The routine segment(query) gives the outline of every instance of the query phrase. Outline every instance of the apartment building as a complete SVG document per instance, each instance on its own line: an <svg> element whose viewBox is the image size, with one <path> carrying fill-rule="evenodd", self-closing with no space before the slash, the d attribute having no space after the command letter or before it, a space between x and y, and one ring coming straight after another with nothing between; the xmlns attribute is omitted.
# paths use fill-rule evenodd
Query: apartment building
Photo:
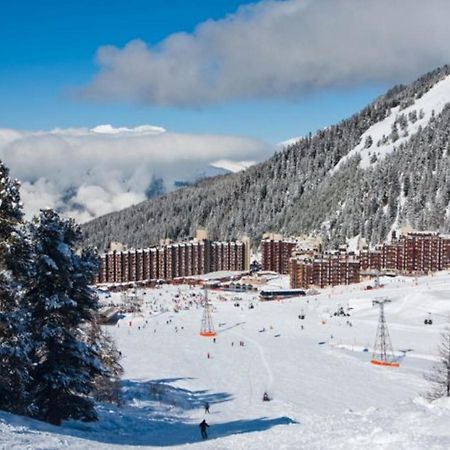
<svg viewBox="0 0 450 450"><path fill-rule="evenodd" d="M123 283L156 280L171 280L175 278L203 274L214 271L240 271L249 270L249 264L250 244L247 238L240 241L211 241L207 239L176 243L165 243L159 246L145 249L133 249L122 251L115 250L102 255L100 269L95 281L96 284L107 283Z"/></svg>
<svg viewBox="0 0 450 450"><path fill-rule="evenodd" d="M358 283L360 280L360 263L358 258L352 254L344 254L340 253L326 254L311 256L305 255L292 257L289 262L290 282L291 289L308 288L312 286L323 288L327 286L346 285L353 283Z"/></svg>

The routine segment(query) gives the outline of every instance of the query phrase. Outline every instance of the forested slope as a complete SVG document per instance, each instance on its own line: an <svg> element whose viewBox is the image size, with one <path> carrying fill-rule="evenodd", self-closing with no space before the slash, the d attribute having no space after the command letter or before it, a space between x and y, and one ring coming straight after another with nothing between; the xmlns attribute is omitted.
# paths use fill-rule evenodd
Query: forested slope
<svg viewBox="0 0 450 450"><path fill-rule="evenodd" d="M136 247L147 246L158 242L161 237L179 239L192 236L198 227L207 227L212 237L224 239L237 237L242 233L248 233L256 241L265 231L275 231L287 234L319 232L333 247L347 238L360 234L375 243L384 239L391 228L403 224L408 224L416 228L449 231L450 172L449 145L450 107L446 106L412 134L408 137L408 127L424 115L422 110L414 111L406 116L400 112L414 106L415 102L450 74L450 66L445 66L427 74L408 86L396 86L358 113L338 124L319 131L302 139L275 154L272 158L237 174L221 176L203 181L196 185L99 218L84 225L86 241L103 249L112 241L120 241ZM397 117L391 133L377 143L366 137L364 147L374 150L368 168L360 163L361 155L343 158L361 142L363 133L392 114L393 107ZM377 147L398 139L403 137L393 151L382 158L377 158Z"/></svg>

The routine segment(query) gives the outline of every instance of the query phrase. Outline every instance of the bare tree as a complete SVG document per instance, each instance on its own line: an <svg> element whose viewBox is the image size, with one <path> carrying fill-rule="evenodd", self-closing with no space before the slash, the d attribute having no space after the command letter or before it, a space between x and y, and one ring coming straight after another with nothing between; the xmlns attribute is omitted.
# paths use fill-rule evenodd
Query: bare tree
<svg viewBox="0 0 450 450"><path fill-rule="evenodd" d="M438 347L439 358L433 367L430 373L425 375L425 379L431 383L431 390L424 395L430 400L434 400L443 397L450 397L450 328L449 326L442 335L441 341Z"/></svg>
<svg viewBox="0 0 450 450"><path fill-rule="evenodd" d="M88 342L92 342L96 344L97 354L105 370L94 379L94 398L98 401L103 402L107 402L118 405L121 405L121 388L120 381L123 374L123 369L120 363L121 353L116 346L115 342L106 330L101 328L97 320L93 320L89 325L90 328L87 337Z"/></svg>

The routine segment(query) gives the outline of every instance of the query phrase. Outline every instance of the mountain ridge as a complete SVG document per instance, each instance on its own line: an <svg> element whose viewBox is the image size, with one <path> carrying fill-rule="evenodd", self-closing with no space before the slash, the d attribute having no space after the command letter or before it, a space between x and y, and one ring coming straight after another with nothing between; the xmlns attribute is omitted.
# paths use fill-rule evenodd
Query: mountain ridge
<svg viewBox="0 0 450 450"><path fill-rule="evenodd" d="M417 131L401 141L400 134L414 127L420 115L402 118L402 111L407 111L438 83L450 76L450 67L446 65L426 74L411 84L395 86L354 115L335 124L308 135L276 152L271 158L248 168L243 172L215 177L169 194L96 219L83 226L86 243L105 249L111 241L120 241L135 247L142 247L157 243L162 238L182 239L193 235L196 228L207 227L214 239L231 239L245 232L257 241L265 231L275 231L287 234L312 233L321 235L327 246L333 247L358 234L375 244L385 239L392 230L404 223L419 229L431 229L449 232L450 170L448 152L449 140L450 110L448 104L438 113L431 112L427 123L417 127ZM387 142L362 142L363 134L376 124L388 119L394 110L396 115L391 132L385 139L399 142L390 153L378 159L376 151ZM361 167L361 153L349 154L357 145L373 149L368 166Z"/></svg>

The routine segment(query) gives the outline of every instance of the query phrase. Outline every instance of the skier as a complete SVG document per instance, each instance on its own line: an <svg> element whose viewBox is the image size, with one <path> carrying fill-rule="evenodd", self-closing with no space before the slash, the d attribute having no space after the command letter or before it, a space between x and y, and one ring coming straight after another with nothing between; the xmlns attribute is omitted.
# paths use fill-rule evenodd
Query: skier
<svg viewBox="0 0 450 450"><path fill-rule="evenodd" d="M203 439L207 439L208 437L206 428L210 426L206 423L206 420L203 420L199 425L201 433L201 435Z"/></svg>
<svg viewBox="0 0 450 450"><path fill-rule="evenodd" d="M268 395L267 392L264 392L263 397L263 401L268 401L270 400Z"/></svg>
<svg viewBox="0 0 450 450"><path fill-rule="evenodd" d="M205 414L208 413L209 415L210 411L210 406L208 402L206 402L204 407L205 409Z"/></svg>

